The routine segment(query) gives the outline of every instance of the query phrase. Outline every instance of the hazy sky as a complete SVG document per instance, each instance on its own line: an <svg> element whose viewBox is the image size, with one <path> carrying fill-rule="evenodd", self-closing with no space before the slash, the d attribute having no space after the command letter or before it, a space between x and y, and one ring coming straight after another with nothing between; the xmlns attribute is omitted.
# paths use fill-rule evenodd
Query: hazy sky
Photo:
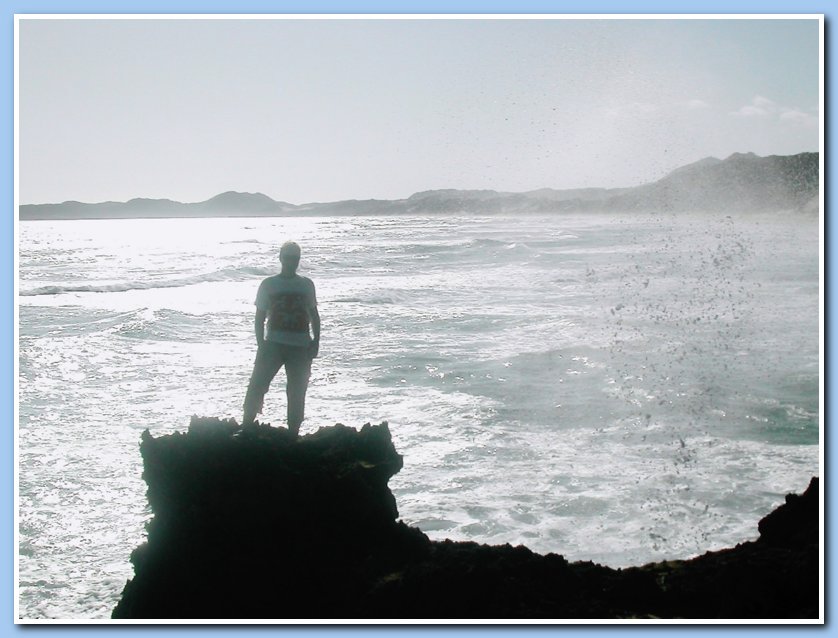
<svg viewBox="0 0 838 638"><path fill-rule="evenodd" d="M291 203L359 198L403 198L417 191L438 188L487 188L520 192L543 187L630 186L657 179L672 169L704 157L751 151L761 155L818 151L819 49L817 20L132 20L22 20L19 29L20 202L101 201L147 197L199 202L225 190L260 192Z"/></svg>

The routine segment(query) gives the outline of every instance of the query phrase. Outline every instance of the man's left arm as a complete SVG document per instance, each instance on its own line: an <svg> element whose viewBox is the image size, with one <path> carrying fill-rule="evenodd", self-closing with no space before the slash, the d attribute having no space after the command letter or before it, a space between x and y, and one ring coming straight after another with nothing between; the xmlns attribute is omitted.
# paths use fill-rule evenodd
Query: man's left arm
<svg viewBox="0 0 838 638"><path fill-rule="evenodd" d="M321 326L321 322L318 309L314 285L312 282L311 287L311 294L308 303L308 311L311 322L313 336L313 340L309 351L312 358L318 357L319 349Z"/></svg>

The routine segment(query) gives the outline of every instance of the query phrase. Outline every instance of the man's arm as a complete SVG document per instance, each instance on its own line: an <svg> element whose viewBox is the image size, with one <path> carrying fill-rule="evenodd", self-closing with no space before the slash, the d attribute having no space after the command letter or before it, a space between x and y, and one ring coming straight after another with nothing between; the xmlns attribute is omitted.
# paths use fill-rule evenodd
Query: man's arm
<svg viewBox="0 0 838 638"><path fill-rule="evenodd" d="M315 342L319 342L320 338L320 334L321 324L319 313L316 305L309 309L309 312L312 326L313 338Z"/></svg>
<svg viewBox="0 0 838 638"><path fill-rule="evenodd" d="M261 346L264 341L264 326L266 318L266 311L257 309L255 314L254 323L254 329L256 337L257 345Z"/></svg>
<svg viewBox="0 0 838 638"><path fill-rule="evenodd" d="M313 337L313 341L310 348L310 353L313 358L317 357L319 350L319 346L321 327L321 322L316 300L316 296L313 283L312 284L312 292L309 304L308 311L312 329Z"/></svg>

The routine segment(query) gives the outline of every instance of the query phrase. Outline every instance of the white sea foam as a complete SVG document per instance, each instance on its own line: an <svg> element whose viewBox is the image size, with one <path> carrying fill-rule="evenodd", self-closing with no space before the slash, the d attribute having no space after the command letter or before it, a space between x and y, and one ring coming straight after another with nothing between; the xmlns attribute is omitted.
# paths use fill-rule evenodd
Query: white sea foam
<svg viewBox="0 0 838 638"><path fill-rule="evenodd" d="M252 279L255 275L263 277L276 274L276 269L261 267L241 267L237 268L226 268L207 273L181 278L141 281L143 280L120 281L98 284L78 284L48 285L20 290L20 296L59 295L69 293L104 293L125 292L133 290L147 290L184 287L209 282L238 281L246 281Z"/></svg>
<svg viewBox="0 0 838 638"><path fill-rule="evenodd" d="M191 413L237 417L255 351L252 323L253 301L260 278L278 272L277 251L283 240L294 239L304 247L301 272L315 280L323 323L321 354L314 367L303 432L339 422L355 426L387 419L406 466L391 482L402 518L434 537L525 544L534 550L621 566L694 554L753 538L759 518L818 473L818 232L816 220L751 216L537 216L268 219L70 221L21 224L20 371L20 531L21 610L25 617L107 618L130 572L129 553L142 539L147 510L137 443L145 427L158 434L185 429ZM282 425L285 403L279 379L265 401L266 420Z"/></svg>

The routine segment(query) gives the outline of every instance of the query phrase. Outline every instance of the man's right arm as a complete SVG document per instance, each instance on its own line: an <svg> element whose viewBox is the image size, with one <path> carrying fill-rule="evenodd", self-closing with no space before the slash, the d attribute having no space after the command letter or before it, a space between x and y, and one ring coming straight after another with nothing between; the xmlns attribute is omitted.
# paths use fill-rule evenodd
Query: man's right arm
<svg viewBox="0 0 838 638"><path fill-rule="evenodd" d="M263 280L260 284L255 301L256 309L254 321L254 330L258 347L264 342L264 325L266 320L268 303L268 293L266 288L267 280Z"/></svg>

